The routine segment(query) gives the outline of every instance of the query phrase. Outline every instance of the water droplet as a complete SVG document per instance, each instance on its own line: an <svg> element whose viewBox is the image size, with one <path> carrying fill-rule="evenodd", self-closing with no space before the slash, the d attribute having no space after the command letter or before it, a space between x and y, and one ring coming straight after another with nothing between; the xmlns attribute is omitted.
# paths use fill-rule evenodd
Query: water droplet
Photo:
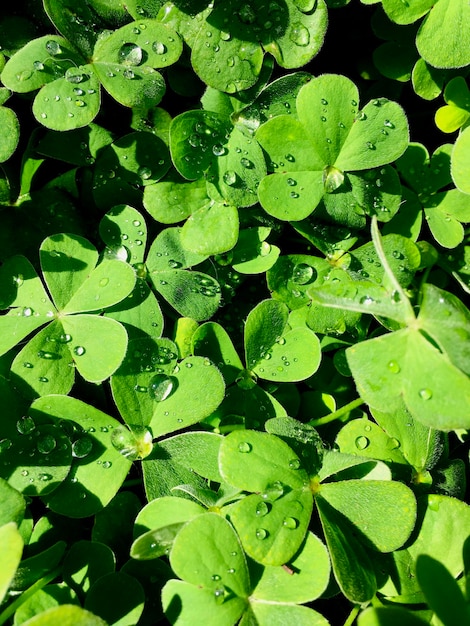
<svg viewBox="0 0 470 626"><path fill-rule="evenodd" d="M167 47L162 42L154 41L152 45L153 50L156 54L161 55L165 54L167 50Z"/></svg>
<svg viewBox="0 0 470 626"><path fill-rule="evenodd" d="M152 172L150 168L143 166L138 169L138 174L143 180L147 180L151 178L152 174Z"/></svg>
<svg viewBox="0 0 470 626"><path fill-rule="evenodd" d="M25 477L29 475L29 471L27 470L22 470L21 473L21 475Z"/></svg>
<svg viewBox="0 0 470 626"><path fill-rule="evenodd" d="M279 481L275 481L275 482L267 486L265 492L263 492L261 497L265 500L275 501L276 500L283 496L284 492L284 488L283 484Z"/></svg>
<svg viewBox="0 0 470 626"><path fill-rule="evenodd" d="M293 530L297 528L299 524L299 522L296 518L290 517L286 517L283 521L283 526L288 529Z"/></svg>
<svg viewBox="0 0 470 626"><path fill-rule="evenodd" d="M111 467L112 466L112 462L108 461L103 461L102 465L103 469L107 469Z"/></svg>
<svg viewBox="0 0 470 626"><path fill-rule="evenodd" d="M232 186L236 184L238 178L236 172L232 170L227 170L223 175L223 180L227 185Z"/></svg>
<svg viewBox="0 0 470 626"><path fill-rule="evenodd" d="M285 345L286 341L284 337L280 337L275 341L280 345Z"/></svg>
<svg viewBox="0 0 470 626"><path fill-rule="evenodd" d="M258 528L257 530L256 528L256 538L260 540L263 540L267 538L269 533L268 532L266 529L262 528Z"/></svg>
<svg viewBox="0 0 470 626"><path fill-rule="evenodd" d="M369 445L370 441L367 437L361 435L355 439L355 444L357 449L361 450L361 451L366 449Z"/></svg>
<svg viewBox="0 0 470 626"><path fill-rule="evenodd" d="M362 297L361 297L359 301L361 304L370 305L375 303L375 301L371 296L367 295Z"/></svg>
<svg viewBox="0 0 470 626"><path fill-rule="evenodd" d="M302 285L307 284L312 278L314 273L314 269L310 265L303 263L299 263L294 266L292 273L291 279L294 283Z"/></svg>
<svg viewBox="0 0 470 626"><path fill-rule="evenodd" d="M135 385L134 388L134 390L140 393L146 393L148 390L148 388L144 386L139 385Z"/></svg>
<svg viewBox="0 0 470 626"><path fill-rule="evenodd" d="M297 185L297 181L295 179L291 178L287 178L286 181L289 186L295 186Z"/></svg>
<svg viewBox="0 0 470 626"><path fill-rule="evenodd" d="M370 141L369 141L367 142L366 143L366 147L370 150L375 150L376 148L376 147L374 143Z"/></svg>
<svg viewBox="0 0 470 626"><path fill-rule="evenodd" d="M30 416L24 416L18 420L16 424L17 429L20 434L25 435L29 434L36 429L36 425L34 421Z"/></svg>
<svg viewBox="0 0 470 626"><path fill-rule="evenodd" d="M143 57L143 51L139 46L134 43L124 43L121 47L118 53L118 57L120 62L126 65L138 66L142 63Z"/></svg>
<svg viewBox="0 0 470 626"><path fill-rule="evenodd" d="M149 395L153 400L157 402L161 402L168 398L173 390L174 384L174 379L171 377L164 374L156 374L150 381L148 389Z"/></svg>
<svg viewBox="0 0 470 626"><path fill-rule="evenodd" d="M46 42L45 46L46 50L51 56L55 56L61 53L62 51L60 46L58 42L53 40L50 40Z"/></svg>
<svg viewBox="0 0 470 626"><path fill-rule="evenodd" d="M48 360L52 360L56 359L58 355L57 355L54 353L46 351L40 350L37 354L38 357L41 358Z"/></svg>
<svg viewBox="0 0 470 626"><path fill-rule="evenodd" d="M238 451L242 453L247 453L251 452L252 448L251 444L247 442L240 442L238 445Z"/></svg>
<svg viewBox="0 0 470 626"><path fill-rule="evenodd" d="M76 68L74 67L70 67L72 68L68 68L65 74L65 79L69 82L73 84L78 84L82 82L85 78L85 75Z"/></svg>
<svg viewBox="0 0 470 626"><path fill-rule="evenodd" d="M387 366L389 371L392 373L396 374L400 372L401 370L400 366L396 361L392 360L390 360Z"/></svg>
<svg viewBox="0 0 470 626"><path fill-rule="evenodd" d="M292 469L296 470L300 468L300 460L298 459L291 459L289 462L289 468ZM287 363L286 364L287 366Z"/></svg>
<svg viewBox="0 0 470 626"><path fill-rule="evenodd" d="M230 574L234 574L236 572L235 568L229 568L228 570L227 568L227 573Z"/></svg>
<svg viewBox="0 0 470 626"><path fill-rule="evenodd" d="M5 452L12 446L12 441L8 439L4 439L0 440L0 453L4 453Z"/></svg>
<svg viewBox="0 0 470 626"><path fill-rule="evenodd" d="M301 22L297 22L291 26L289 37L292 42L298 46L304 47L309 45L310 41L310 35L309 31Z"/></svg>
<svg viewBox="0 0 470 626"><path fill-rule="evenodd" d="M75 101L75 105L78 107L82 107L86 106L86 104L83 100L79 99L78 99L76 100Z"/></svg>
<svg viewBox="0 0 470 626"><path fill-rule="evenodd" d="M27 70L24 70L16 74L16 79L21 82L23 82L27 80L31 77L33 73L31 71ZM34 63L33 66L35 70L36 68L34 67Z"/></svg>
<svg viewBox="0 0 470 626"><path fill-rule="evenodd" d="M131 68L127 68L123 73L123 76L128 79L131 80L135 77L135 73L134 72Z"/></svg>
<svg viewBox="0 0 470 626"><path fill-rule="evenodd" d="M40 453L44 454L48 454L53 451L56 447L57 443L55 439L52 435L43 435L38 439L37 444L37 448Z"/></svg>
<svg viewBox="0 0 470 626"><path fill-rule="evenodd" d="M391 128L391 129L395 128L394 124L389 120L387 118L384 122L384 126L388 127L386 128Z"/></svg>
<svg viewBox="0 0 470 626"><path fill-rule="evenodd" d="M424 388L420 390L419 393L420 398L424 400L428 400L432 398L432 391L428 388Z"/></svg>
<svg viewBox="0 0 470 626"><path fill-rule="evenodd" d="M215 156L223 156L226 152L226 151L225 147L220 144L214 144L212 148L212 151Z"/></svg>
<svg viewBox="0 0 470 626"><path fill-rule="evenodd" d="M39 382L46 383L48 382L48 378L46 377L39 377L38 380Z"/></svg>
<svg viewBox="0 0 470 626"><path fill-rule="evenodd" d="M257 504L256 511L256 515L259 517L263 517L269 513L270 509L271 508L269 504L262 500Z"/></svg>
<svg viewBox="0 0 470 626"><path fill-rule="evenodd" d="M72 444L72 455L76 458L84 458L89 455L92 450L93 446L93 440L89 437L85 436L75 440Z"/></svg>
<svg viewBox="0 0 470 626"><path fill-rule="evenodd" d="M86 350L83 346L78 346L74 347L73 351L76 356L82 356L85 354Z"/></svg>
<svg viewBox="0 0 470 626"><path fill-rule="evenodd" d="M400 448L401 444L399 440L393 437L391 437L387 445L388 449L391 450L395 450L399 448Z"/></svg>
<svg viewBox="0 0 470 626"><path fill-rule="evenodd" d="M230 33L225 31L221 31L220 34L220 39L224 41L228 41L231 39L231 35Z"/></svg>
<svg viewBox="0 0 470 626"><path fill-rule="evenodd" d="M40 61L34 61L33 64L33 68L38 71L40 71L44 69L44 64Z"/></svg>
<svg viewBox="0 0 470 626"><path fill-rule="evenodd" d="M244 158L241 158L240 163L242 166L243 167L247 169L251 169L254 167L254 163L247 158L246 157L242 157Z"/></svg>

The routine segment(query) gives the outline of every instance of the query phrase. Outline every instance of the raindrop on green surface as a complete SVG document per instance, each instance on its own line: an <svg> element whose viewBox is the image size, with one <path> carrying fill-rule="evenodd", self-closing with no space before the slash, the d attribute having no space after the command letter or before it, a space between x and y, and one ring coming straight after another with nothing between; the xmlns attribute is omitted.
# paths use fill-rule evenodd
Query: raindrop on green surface
<svg viewBox="0 0 470 626"><path fill-rule="evenodd" d="M251 452L252 448L251 444L243 441L238 444L238 451L242 453L247 453Z"/></svg>
<svg viewBox="0 0 470 626"><path fill-rule="evenodd" d="M266 529L262 528L258 528L257 530L256 528L256 538L260 540L263 540L267 538L269 533L268 532Z"/></svg>
<svg viewBox="0 0 470 626"><path fill-rule="evenodd" d="M308 46L310 42L310 35L309 31L301 22L297 22L292 25L290 30L289 37L292 42L298 46L303 47Z"/></svg>
<svg viewBox="0 0 470 626"><path fill-rule="evenodd" d="M133 43L124 43L119 50L118 57L120 62L126 65L137 66L141 64L143 59L143 50L137 44Z"/></svg>
<svg viewBox="0 0 470 626"><path fill-rule="evenodd" d="M152 48L155 53L159 55L165 54L167 50L166 46L162 42L154 41L152 45Z"/></svg>
<svg viewBox="0 0 470 626"><path fill-rule="evenodd" d="M238 178L236 172L232 170L227 170L223 175L223 180L227 185L232 186L236 184Z"/></svg>
<svg viewBox="0 0 470 626"><path fill-rule="evenodd" d="M60 46L58 42L53 40L50 40L46 42L45 46L46 50L51 56L55 56L61 53L62 51Z"/></svg>
<svg viewBox="0 0 470 626"><path fill-rule="evenodd" d="M18 420L16 424L17 429L20 434L25 435L29 434L36 429L36 425L32 417L28 416L24 416Z"/></svg>
<svg viewBox="0 0 470 626"><path fill-rule="evenodd" d="M44 454L48 454L56 448L57 444L56 440L53 436L48 434L49 435L44 435L39 438L37 442L37 448L40 453Z"/></svg>
<svg viewBox="0 0 470 626"><path fill-rule="evenodd" d="M295 265L293 269L291 278L294 283L303 285L308 283L312 278L314 273L314 269L309 265L304 263L300 263Z"/></svg>
<svg viewBox="0 0 470 626"><path fill-rule="evenodd" d="M74 347L73 351L76 356L82 356L85 354L86 350L83 346L78 346Z"/></svg>
<svg viewBox="0 0 470 626"><path fill-rule="evenodd" d="M360 450L364 450L369 446L370 442L370 441L367 437L360 435L362 436L357 437L355 441L356 448Z"/></svg>
<svg viewBox="0 0 470 626"><path fill-rule="evenodd" d="M396 361L392 360L388 363L387 367L390 372L394 374L398 374L401 370L400 366Z"/></svg>
<svg viewBox="0 0 470 626"><path fill-rule="evenodd" d="M171 377L164 374L156 374L151 380L149 384L148 391L150 396L153 400L157 402L161 402L168 398L172 392L174 387L174 379Z"/></svg>
<svg viewBox="0 0 470 626"><path fill-rule="evenodd" d="M93 448L93 443L90 437L85 436L75 440L72 444L72 455L76 458L84 458L89 455Z"/></svg>
<svg viewBox="0 0 470 626"><path fill-rule="evenodd" d="M288 528L286 529L292 530L296 529L298 527L299 523L297 519L292 517L285 517L283 521L283 527Z"/></svg>
<svg viewBox="0 0 470 626"><path fill-rule="evenodd" d="M259 517L263 517L268 514L270 510L270 506L264 501L262 500L257 504L256 511L256 515Z"/></svg>
<svg viewBox="0 0 470 626"><path fill-rule="evenodd" d="M433 394L431 390L428 388L424 388L419 391L419 395L421 399L425 400L429 400L431 399Z"/></svg>

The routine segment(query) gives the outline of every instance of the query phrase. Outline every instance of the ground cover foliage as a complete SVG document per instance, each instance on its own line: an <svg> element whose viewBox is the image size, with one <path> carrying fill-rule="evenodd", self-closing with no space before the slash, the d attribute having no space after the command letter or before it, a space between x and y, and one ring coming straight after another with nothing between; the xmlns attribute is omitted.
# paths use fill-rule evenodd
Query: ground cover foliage
<svg viewBox="0 0 470 626"><path fill-rule="evenodd" d="M0 22L0 351L0 623L30 626L274 625L311 626L460 626L470 622L470 510L468 492L470 376L470 93L470 3L457 0L26 0L3 7Z"/></svg>

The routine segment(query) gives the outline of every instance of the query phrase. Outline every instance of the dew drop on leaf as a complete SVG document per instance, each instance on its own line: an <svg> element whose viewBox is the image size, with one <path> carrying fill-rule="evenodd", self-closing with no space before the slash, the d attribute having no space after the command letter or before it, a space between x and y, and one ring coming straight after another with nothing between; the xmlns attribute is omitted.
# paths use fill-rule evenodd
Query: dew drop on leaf
<svg viewBox="0 0 470 626"><path fill-rule="evenodd" d="M257 530L256 528L256 538L260 540L263 540L267 538L268 536L268 532L266 529L262 528L258 528Z"/></svg>
<svg viewBox="0 0 470 626"><path fill-rule="evenodd" d="M432 391L428 388L424 388L419 391L419 395L421 399L426 400L430 400L432 397Z"/></svg>
<svg viewBox="0 0 470 626"><path fill-rule="evenodd" d="M237 175L235 171L231 170L227 170L223 175L223 180L227 185L232 186L236 184L237 180Z"/></svg>
<svg viewBox="0 0 470 626"><path fill-rule="evenodd" d="M40 453L44 454L48 454L53 451L56 447L57 443L55 439L52 435L44 435L39 438L37 442L37 448Z"/></svg>
<svg viewBox="0 0 470 626"><path fill-rule="evenodd" d="M32 363L28 362L24 362L23 365L25 368L32 369L34 367Z"/></svg>
<svg viewBox="0 0 470 626"><path fill-rule="evenodd" d="M398 374L401 370L400 366L396 361L392 360L390 360L387 366L389 371L394 374Z"/></svg>
<svg viewBox="0 0 470 626"><path fill-rule="evenodd" d="M226 153L226 149L220 144L214 144L212 148L212 153L213 151L214 156L222 156Z"/></svg>
<svg viewBox="0 0 470 626"><path fill-rule="evenodd" d="M102 466L104 469L108 469L112 466L112 462L108 461L104 461L102 464Z"/></svg>
<svg viewBox="0 0 470 626"><path fill-rule="evenodd" d="M24 317L28 317L32 316L34 312L32 308L30 307L24 307L22 310L22 314Z"/></svg>
<svg viewBox="0 0 470 626"><path fill-rule="evenodd" d="M361 435L355 439L355 444L357 449L361 450L365 450L369 445L370 441L367 437Z"/></svg>
<svg viewBox="0 0 470 626"><path fill-rule="evenodd" d="M300 468L300 460L298 459L291 459L288 464L290 469L292 469L296 470Z"/></svg>
<svg viewBox="0 0 470 626"><path fill-rule="evenodd" d="M84 458L89 455L93 448L93 443L90 437L85 436L75 440L72 444L72 455L76 458Z"/></svg>
<svg viewBox="0 0 470 626"><path fill-rule="evenodd" d="M289 37L292 42L298 46L303 47L308 46L310 42L310 35L309 31L301 22L297 22L291 26Z"/></svg>
<svg viewBox="0 0 470 626"><path fill-rule="evenodd" d="M44 64L40 61L34 61L33 64L33 68L38 71L40 71L44 69ZM24 78L23 80L25 80ZM29 76L28 77L29 79Z"/></svg>
<svg viewBox="0 0 470 626"><path fill-rule="evenodd" d="M265 500L275 501L284 495L284 488L283 484L279 481L275 481L275 482L267 486L266 490L262 494L262 498Z"/></svg>
<svg viewBox="0 0 470 626"><path fill-rule="evenodd" d="M50 40L46 42L45 46L46 50L51 56L55 56L61 53L62 51L60 46L59 43L53 40Z"/></svg>
<svg viewBox="0 0 470 626"><path fill-rule="evenodd" d="M292 530L296 529L298 527L299 523L297 519L292 517L286 517L283 521L283 527L288 528L286 529Z"/></svg>
<svg viewBox="0 0 470 626"><path fill-rule="evenodd" d="M124 43L119 50L118 55L119 61L124 64L127 65L137 66L141 64L143 59L143 51L139 46L134 43Z"/></svg>
<svg viewBox="0 0 470 626"><path fill-rule="evenodd" d="M3 439L1 440L0 441L0 453L6 452L12 445L12 441L8 439Z"/></svg>
<svg viewBox="0 0 470 626"><path fill-rule="evenodd" d="M314 273L314 269L309 265L304 263L300 263L295 265L293 269L291 278L294 283L302 285L307 284L312 278Z"/></svg>
<svg viewBox="0 0 470 626"><path fill-rule="evenodd" d="M29 434L36 429L36 425L32 417L28 416L24 416L18 420L16 424L17 429L20 434L25 435Z"/></svg>
<svg viewBox="0 0 470 626"><path fill-rule="evenodd" d="M269 513L270 508L266 502L265 501L261 501L257 504L256 511L256 515L259 517L263 517Z"/></svg>
<svg viewBox="0 0 470 626"><path fill-rule="evenodd" d="M287 180L286 181L289 186L295 186L297 185L297 181L295 179L291 178L287 178Z"/></svg>
<svg viewBox="0 0 470 626"><path fill-rule="evenodd" d="M74 347L73 351L76 356L82 356L85 354L86 350L83 346L78 346Z"/></svg>
<svg viewBox="0 0 470 626"><path fill-rule="evenodd" d="M153 400L157 402L161 402L168 398L172 392L174 387L174 379L171 377L164 374L156 374L151 380L149 384L148 391L150 396Z"/></svg>
<svg viewBox="0 0 470 626"><path fill-rule="evenodd" d="M238 451L242 453L247 453L251 452L252 448L251 444L247 442L240 442L238 445Z"/></svg>
<svg viewBox="0 0 470 626"><path fill-rule="evenodd" d="M230 33L225 31L221 31L220 34L220 39L222 39L224 41L228 41L231 39L231 35Z"/></svg>

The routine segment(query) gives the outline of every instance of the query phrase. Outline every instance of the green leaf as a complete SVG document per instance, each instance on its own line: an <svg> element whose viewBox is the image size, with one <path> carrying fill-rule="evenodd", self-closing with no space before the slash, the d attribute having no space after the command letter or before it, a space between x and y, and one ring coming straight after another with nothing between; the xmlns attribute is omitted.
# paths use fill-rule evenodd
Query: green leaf
<svg viewBox="0 0 470 626"><path fill-rule="evenodd" d="M181 240L184 247L199 254L208 255L220 254L232 249L236 244L238 237L239 221L237 208L234 206L229 206L219 203L212 203L197 210L188 218L181 231Z"/></svg>
<svg viewBox="0 0 470 626"><path fill-rule="evenodd" d="M2 331L0 335L0 351L2 355L33 331L48 322L54 314L54 306L45 290L43 285L31 263L23 256L18 255L7 259L0 269L0 291L2 299L2 308L12 307L7 314L0 317L0 327Z"/></svg>
<svg viewBox="0 0 470 626"><path fill-rule="evenodd" d="M68 396L52 395L37 399L31 406L30 415L35 420L46 416L55 420L65 420L73 429L77 429L78 439L86 436L86 441L79 444L71 470L66 479L53 493L46 498L48 507L59 514L77 518L86 517L94 514L108 504L122 484L132 464L118 451L113 446L111 440L112 430L121 425L115 419L79 400Z"/></svg>
<svg viewBox="0 0 470 626"><path fill-rule="evenodd" d="M155 402L155 407L149 425L155 438L156 437L179 430L196 423L202 420L213 412L220 404L224 397L225 387L222 375L216 367L206 358L195 356L184 359L173 371L172 375L175 379L175 392L170 395L160 402Z"/></svg>
<svg viewBox="0 0 470 626"><path fill-rule="evenodd" d="M395 160L403 154L409 142L409 135L407 119L402 108L397 103L381 98L370 102L362 109L357 121L352 127L342 148L335 166L342 170L350 170L354 171L379 167Z"/></svg>
<svg viewBox="0 0 470 626"><path fill-rule="evenodd" d="M470 382L467 376L455 366L418 331L411 329L402 330L357 344L346 350L346 355L360 395L374 408L383 411L396 410L400 404L400 397L403 396L406 407L414 417L429 427L444 430L450 430L465 427L467 423L465 406L470 399ZM450 397L448 393L450 387L455 391Z"/></svg>
<svg viewBox="0 0 470 626"><path fill-rule="evenodd" d="M217 596L212 590L198 587L192 584L178 580L169 580L162 589L162 601L164 613L170 622L182 626L189 626L194 623L195 616L207 626L231 626L238 621L246 606L246 600L237 596L225 599L220 604L220 597L224 598L223 593Z"/></svg>
<svg viewBox="0 0 470 626"><path fill-rule="evenodd" d="M122 572L115 572L106 574L97 580L86 595L85 602L85 608L109 623L118 626L132 626L138 622L144 609L145 595L142 587L136 578Z"/></svg>
<svg viewBox="0 0 470 626"><path fill-rule="evenodd" d="M354 526L356 533L365 544L375 550L382 552L392 552L402 546L410 536L416 521L416 503L414 495L409 488L399 482L378 480L349 480L322 484L320 490L319 497L326 501Z"/></svg>
<svg viewBox="0 0 470 626"><path fill-rule="evenodd" d="M261 602L253 602L250 607L256 619L256 624L262 625L275 624L294 624L297 626L327 626L329 621L316 611L307 607L287 604L273 604L270 602L265 603ZM241 626L251 624L244 621L239 623Z"/></svg>
<svg viewBox="0 0 470 626"><path fill-rule="evenodd" d="M194 354L208 357L220 370L227 386L233 383L240 374L243 369L243 365L226 330L220 325L214 322L207 322L198 327L192 336L191 341Z"/></svg>
<svg viewBox="0 0 470 626"><path fill-rule="evenodd" d="M175 269L167 271L153 272L150 277L155 288L182 316L192 318L198 321L205 320L213 316L219 307L221 296L221 290L218 282L209 275L198 272L181 269ZM170 258L166 263L172 262Z"/></svg>
<svg viewBox="0 0 470 626"><path fill-rule="evenodd" d="M398 439L391 438L378 426L367 419L356 419L351 421L342 427L335 440L341 452L349 454L358 454L365 457L378 459L392 463L405 464L406 466L406 461L400 449L401 443Z"/></svg>
<svg viewBox="0 0 470 626"><path fill-rule="evenodd" d="M156 182L165 175L170 165L170 160L167 147L162 139L150 132L136 131L123 136L102 150L96 161L93 173L93 196L99 207L108 209L122 203L139 206L142 200L142 189Z"/></svg>
<svg viewBox="0 0 470 626"><path fill-rule="evenodd" d="M67 344L70 348L71 355L78 371L85 380L96 383L104 380L113 374L121 363L125 355L128 341L127 334L124 327L114 319L92 315L75 315L62 318L62 325L66 335L72 337L71 342Z"/></svg>
<svg viewBox="0 0 470 626"><path fill-rule="evenodd" d="M304 543L295 557L288 563L292 571L287 571L283 567L265 565L261 571L251 595L257 604L264 600L269 603L277 604L286 603L304 603L313 601L324 592L328 584L330 572L330 563L328 553L324 545L312 532L308 532Z"/></svg>
<svg viewBox="0 0 470 626"><path fill-rule="evenodd" d="M451 158L451 171L452 179L457 188L464 193L470 194L470 186L467 175L468 169L468 165L470 158L470 130L467 128L460 134L455 143Z"/></svg>
<svg viewBox="0 0 470 626"><path fill-rule="evenodd" d="M463 126L470 117L470 94L465 80L462 76L457 76L448 83L444 91L444 98L447 104L436 111L435 120L437 127L444 132L453 132Z"/></svg>
<svg viewBox="0 0 470 626"><path fill-rule="evenodd" d="M217 597L223 597L227 594L243 597L247 596L249 592L249 577L243 550L237 535L227 520L215 513L207 513L195 517L186 523L175 539L170 556L170 563L177 576L199 588L210 591Z"/></svg>
<svg viewBox="0 0 470 626"><path fill-rule="evenodd" d="M94 74L90 65L82 65L68 69L64 76L50 82L43 87L37 95L33 103L33 113L37 121L47 128L58 131L65 131L86 126L91 123L99 111L101 102L99 81Z"/></svg>
<svg viewBox="0 0 470 626"><path fill-rule="evenodd" d="M433 610L436 616L447 626L458 626L466 621L470 618L470 612L467 603L459 586L453 577L446 568L440 562L425 554L418 556L416 563L416 573L420 586L424 593L428 604Z"/></svg>
<svg viewBox="0 0 470 626"><path fill-rule="evenodd" d="M243 544L245 550L253 559L266 565L280 565L290 560L299 548L307 529L313 505L312 496L308 488L308 475L301 467L301 461L290 447L276 436L265 433L245 430L233 432L222 441L219 454L220 472L226 482L240 489L252 492L257 492L242 499L231 508L230 516Z"/></svg>
<svg viewBox="0 0 470 626"><path fill-rule="evenodd" d="M111 549L105 544L94 541L81 540L74 543L66 554L63 565L63 572L64 580L68 583L70 587L84 594L88 593L91 586L102 576L114 571L115 567L115 557Z"/></svg>
<svg viewBox="0 0 470 626"><path fill-rule="evenodd" d="M319 341L315 334L306 327L298 327L290 330L287 323L288 313L287 306L274 300L265 300L257 305L247 317L245 329L246 366L261 378L283 382L291 382L308 378L317 370L321 358ZM265 319L270 319L271 323L267 328Z"/></svg>
<svg viewBox="0 0 470 626"><path fill-rule="evenodd" d="M191 182L185 181L176 175L170 173L164 180L152 185L145 187L143 199L144 207L153 218L159 222L165 224L173 224L184 220L193 213L205 207L210 201L207 194L206 181L202 178Z"/></svg>
<svg viewBox="0 0 470 626"><path fill-rule="evenodd" d="M144 255L147 237L147 228L144 220L142 216L137 210L130 206L121 204L114 207L109 211L105 215L100 222L99 227L100 236L109 248L114 249L118 249L123 245L129 253L127 261L131 264L142 263L144 259Z"/></svg>
<svg viewBox="0 0 470 626"><path fill-rule="evenodd" d="M432 0L417 0L412 3L405 3L400 0L382 0L384 10L389 18L394 22L398 24L411 24L427 13L434 4Z"/></svg>
<svg viewBox="0 0 470 626"><path fill-rule="evenodd" d="M56 35L46 35L30 41L9 60L2 71L2 84L13 92L26 93L40 88L44 85L64 76L70 66L80 66L83 60L65 39Z"/></svg>
<svg viewBox="0 0 470 626"><path fill-rule="evenodd" d="M343 594L352 602L359 603L368 602L375 594L377 587L375 576L371 561L366 550L356 537L345 525L342 517L337 510L330 506L327 501L320 497L316 501L324 534L331 560L332 568L337 582Z"/></svg>
<svg viewBox="0 0 470 626"><path fill-rule="evenodd" d="M23 496L15 489L8 484L4 479L0 479L0 493L3 505L0 515L0 526L4 526L10 522L15 522L16 525L19 526L24 517L26 505L26 502ZM2 451L7 447L3 439Z"/></svg>
<svg viewBox="0 0 470 626"><path fill-rule="evenodd" d="M14 522L10 522L0 527L0 543L2 554L2 566L0 576L0 601L3 601L18 566L21 560L23 549L23 540Z"/></svg>
<svg viewBox="0 0 470 626"><path fill-rule="evenodd" d="M454 0L439 0L421 24L416 37L417 50L427 63L438 68L459 68L470 64L470 8L467 4ZM455 28L455 24L459 24L463 38L458 34Z"/></svg>
<svg viewBox="0 0 470 626"><path fill-rule="evenodd" d="M234 270L243 274L256 274L264 272L271 268L279 256L280 250L277 246L271 244L266 241L272 229L265 227L254 228L247 228L240 231L237 243L233 250L231 264Z"/></svg>
<svg viewBox="0 0 470 626"><path fill-rule="evenodd" d="M1 139L0 148L0 163L6 162L15 151L19 142L20 134L19 122L16 113L7 107L0 107L0 124L4 131Z"/></svg>
<svg viewBox="0 0 470 626"><path fill-rule="evenodd" d="M151 530L169 525L188 521L196 516L206 512L204 508L191 500L170 496L155 499L150 502L141 509L135 520L134 535L136 539Z"/></svg>
<svg viewBox="0 0 470 626"><path fill-rule="evenodd" d="M261 180L266 174L266 166L263 153L258 143L235 127L231 132L227 142L223 145L217 144L213 145L212 151L216 158L212 158L207 174L209 195L213 185L226 201L239 207L251 206L257 202L256 190Z"/></svg>
<svg viewBox="0 0 470 626"><path fill-rule="evenodd" d="M425 626L429 621L422 619L404 608L397 606L390 606L386 607L368 608L358 616L358 626L395 626L398 622L403 626Z"/></svg>
<svg viewBox="0 0 470 626"><path fill-rule="evenodd" d="M68 604L64 604L47 610L22 623L28 626L106 626L106 622L91 612L74 605Z"/></svg>

